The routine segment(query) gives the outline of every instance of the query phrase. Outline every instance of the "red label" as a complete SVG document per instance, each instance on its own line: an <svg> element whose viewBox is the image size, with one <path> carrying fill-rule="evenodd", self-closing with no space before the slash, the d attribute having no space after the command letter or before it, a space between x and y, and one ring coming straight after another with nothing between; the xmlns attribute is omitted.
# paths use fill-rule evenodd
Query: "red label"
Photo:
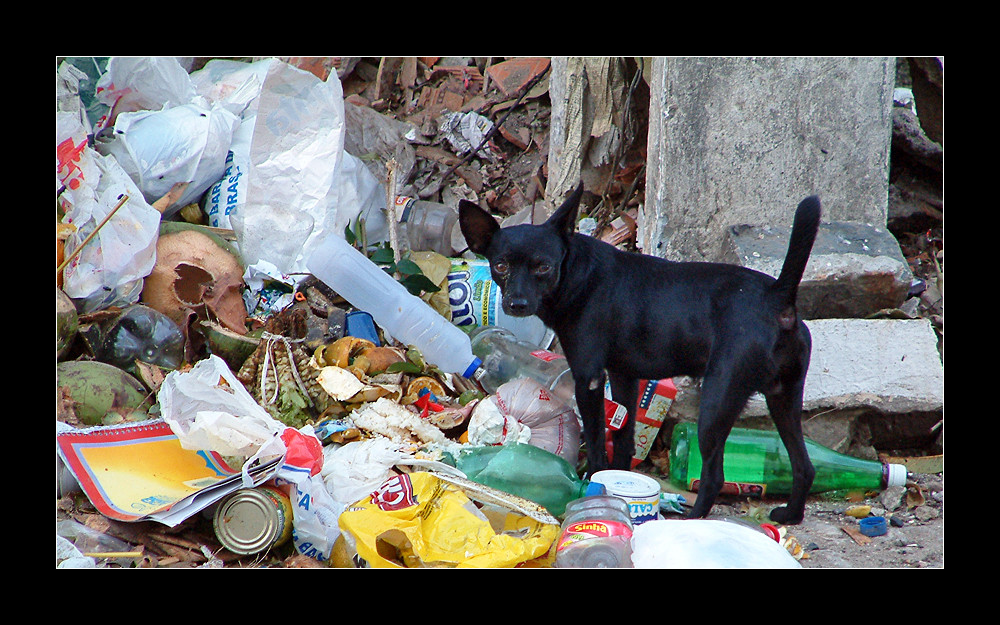
<svg viewBox="0 0 1000 625"><path fill-rule="evenodd" d="M564 358L562 355L552 352L545 350L537 350L531 352L531 355L542 360L548 362L559 359Z"/></svg>
<svg viewBox="0 0 1000 625"><path fill-rule="evenodd" d="M627 541L634 534L627 524L613 521L588 520L570 524L563 531L557 545L557 550L563 549L570 545L580 541L595 538L621 537Z"/></svg>
<svg viewBox="0 0 1000 625"><path fill-rule="evenodd" d="M371 495L373 503L385 511L400 510L415 505L416 501L411 482L407 474L401 474L388 479Z"/></svg>
<svg viewBox="0 0 1000 625"><path fill-rule="evenodd" d="M613 431L620 430L625 423L628 417L627 409L623 405L611 400L604 399L605 409L606 424L609 429Z"/></svg>

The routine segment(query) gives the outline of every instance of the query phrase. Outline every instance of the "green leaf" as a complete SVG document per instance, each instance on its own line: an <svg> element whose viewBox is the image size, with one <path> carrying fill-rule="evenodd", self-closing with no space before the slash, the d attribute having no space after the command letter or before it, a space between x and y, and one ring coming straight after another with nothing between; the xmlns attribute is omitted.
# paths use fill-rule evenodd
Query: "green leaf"
<svg viewBox="0 0 1000 625"><path fill-rule="evenodd" d="M354 233L351 229L349 223L345 228L344 236L346 241L353 246L357 239Z"/></svg>
<svg viewBox="0 0 1000 625"><path fill-rule="evenodd" d="M434 284L430 279L420 273L419 275L410 275L398 281L412 293L417 296L422 292L434 293L440 290L440 287Z"/></svg>
<svg viewBox="0 0 1000 625"><path fill-rule="evenodd" d="M394 254L392 250L384 247L375 248L370 257L372 261L378 264L392 264L394 261Z"/></svg>
<svg viewBox="0 0 1000 625"><path fill-rule="evenodd" d="M388 373L402 372L409 373L419 373L423 370L419 366L411 362L396 362L391 364L386 368L385 372Z"/></svg>
<svg viewBox="0 0 1000 625"><path fill-rule="evenodd" d="M422 275L422 268L410 259L401 259L397 264L397 270L400 274L405 276Z"/></svg>

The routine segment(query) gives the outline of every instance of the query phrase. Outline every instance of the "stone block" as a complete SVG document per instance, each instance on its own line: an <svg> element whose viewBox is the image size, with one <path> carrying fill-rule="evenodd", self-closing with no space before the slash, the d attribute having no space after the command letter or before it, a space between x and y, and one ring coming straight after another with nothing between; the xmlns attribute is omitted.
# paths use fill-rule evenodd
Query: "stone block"
<svg viewBox="0 0 1000 625"><path fill-rule="evenodd" d="M894 236L886 228L858 222L822 223L800 286L798 302L800 314L806 319L829 318L864 318L883 309L899 307L906 300L912 281L912 273ZM730 227L724 261L759 271L776 278L780 272L786 253L791 226L743 226Z"/></svg>

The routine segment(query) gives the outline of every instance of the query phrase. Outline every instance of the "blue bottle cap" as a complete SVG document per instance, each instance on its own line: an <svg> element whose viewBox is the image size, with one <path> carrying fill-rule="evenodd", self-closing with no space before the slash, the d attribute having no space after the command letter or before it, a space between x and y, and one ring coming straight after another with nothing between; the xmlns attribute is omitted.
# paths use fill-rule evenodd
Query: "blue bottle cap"
<svg viewBox="0 0 1000 625"><path fill-rule="evenodd" d="M471 379L473 375L479 368L482 364L481 358L475 357L472 362L464 373L463 372L463 377Z"/></svg>
<svg viewBox="0 0 1000 625"><path fill-rule="evenodd" d="M605 495L607 494L606 486L602 483L598 482L588 482L584 495L584 496Z"/></svg>

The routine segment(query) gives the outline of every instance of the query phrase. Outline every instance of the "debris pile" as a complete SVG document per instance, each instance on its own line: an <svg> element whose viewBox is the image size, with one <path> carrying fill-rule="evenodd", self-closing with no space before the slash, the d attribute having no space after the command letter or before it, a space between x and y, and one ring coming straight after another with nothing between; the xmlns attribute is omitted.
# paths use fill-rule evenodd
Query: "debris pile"
<svg viewBox="0 0 1000 625"><path fill-rule="evenodd" d="M489 286L469 278L477 259L465 250L453 221L407 221L420 202L444 211L466 198L518 223L549 212L546 201L549 61L544 58L354 58L180 59L172 57L60 58L57 69L57 567L549 567L555 563L561 521L527 494L498 490L457 469L462 450L487 446L529 445L580 474L579 424L572 410L540 385L510 372L511 381L489 394L475 378L449 372L426 360L420 345L402 343L308 271L305 260L328 235L342 237L438 314L468 330L491 323ZM622 147L615 164L594 174L601 180L588 232L624 247L634 246L634 210L641 198L644 131ZM783 532L764 543L755 565L795 566L805 555ZM452 253L420 249L417 227L452 230L433 233ZM663 492L659 513L682 513L683 495ZM553 336L520 326L540 349L548 349ZM641 88L631 105L642 109ZM476 290L476 301L458 296Z"/></svg>

